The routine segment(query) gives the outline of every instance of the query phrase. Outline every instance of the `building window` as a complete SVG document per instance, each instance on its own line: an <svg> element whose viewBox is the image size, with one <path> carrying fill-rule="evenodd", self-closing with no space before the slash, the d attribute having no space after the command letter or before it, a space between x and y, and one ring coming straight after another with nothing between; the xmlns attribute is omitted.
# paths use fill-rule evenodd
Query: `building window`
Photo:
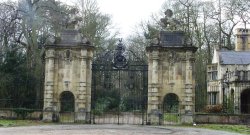
<svg viewBox="0 0 250 135"><path fill-rule="evenodd" d="M218 92L211 92L207 93L209 94L208 98L209 96L209 104L212 105L216 105L217 103L217 98Z"/></svg>
<svg viewBox="0 0 250 135"><path fill-rule="evenodd" d="M209 80L217 80L217 71L213 71L208 73L209 77Z"/></svg>
<svg viewBox="0 0 250 135"><path fill-rule="evenodd" d="M213 71L211 74L211 80L217 80L217 71Z"/></svg>
<svg viewBox="0 0 250 135"><path fill-rule="evenodd" d="M248 79L248 73L249 72L245 71L243 73L243 81L247 81Z"/></svg>
<svg viewBox="0 0 250 135"><path fill-rule="evenodd" d="M217 69L217 65L208 65L207 72L208 77L207 75L208 78L206 78L210 81L214 81L219 79L218 78L217 73L218 75Z"/></svg>
<svg viewBox="0 0 250 135"><path fill-rule="evenodd" d="M250 75L249 71L236 71L236 76L238 76L238 80L241 81L248 81L250 76L248 75Z"/></svg>

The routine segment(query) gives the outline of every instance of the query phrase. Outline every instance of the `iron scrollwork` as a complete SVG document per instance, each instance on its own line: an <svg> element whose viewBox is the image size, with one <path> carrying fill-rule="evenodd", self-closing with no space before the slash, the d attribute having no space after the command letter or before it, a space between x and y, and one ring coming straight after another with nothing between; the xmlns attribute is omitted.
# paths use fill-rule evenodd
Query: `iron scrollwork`
<svg viewBox="0 0 250 135"><path fill-rule="evenodd" d="M114 63L113 63L115 68L122 69L120 68L125 68L127 65L127 61L124 55L125 49L124 45L122 43L122 39L120 39L114 54Z"/></svg>
<svg viewBox="0 0 250 135"><path fill-rule="evenodd" d="M97 113L93 113L93 123L99 122L98 118L101 115L105 116L109 115L115 115L115 119L113 116L108 120L109 122L116 121L119 125L121 119L118 115L122 112L131 112L138 111L142 112L142 124L144 121L144 115L146 114L147 104L148 76L147 70L148 66L144 60L131 50L125 50L125 46L122 44L122 40L120 39L118 44L115 48L115 50L110 50L107 52L100 52L95 58L92 65L92 74L91 108ZM98 113L98 117L94 116Z"/></svg>

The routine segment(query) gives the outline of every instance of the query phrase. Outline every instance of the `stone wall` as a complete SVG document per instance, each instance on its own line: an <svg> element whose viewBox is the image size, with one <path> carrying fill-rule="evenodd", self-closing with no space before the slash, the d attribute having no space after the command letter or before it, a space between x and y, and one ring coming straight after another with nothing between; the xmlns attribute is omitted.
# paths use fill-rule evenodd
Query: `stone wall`
<svg viewBox="0 0 250 135"><path fill-rule="evenodd" d="M249 113L248 115L234 115L218 114L195 114L194 121L195 123L199 123L214 124L249 124L250 122L250 117Z"/></svg>
<svg viewBox="0 0 250 135"><path fill-rule="evenodd" d="M0 119L20 119L22 118L18 118L17 114L11 109L4 109L0 110ZM41 116L43 112L41 111L35 111L31 113L28 113L28 114L25 119L33 119L40 120L41 118Z"/></svg>

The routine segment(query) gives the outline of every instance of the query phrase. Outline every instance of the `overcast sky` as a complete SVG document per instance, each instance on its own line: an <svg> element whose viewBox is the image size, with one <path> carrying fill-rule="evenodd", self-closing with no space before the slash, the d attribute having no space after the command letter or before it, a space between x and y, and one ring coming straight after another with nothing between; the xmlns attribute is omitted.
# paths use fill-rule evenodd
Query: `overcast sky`
<svg viewBox="0 0 250 135"><path fill-rule="evenodd" d="M119 29L120 34L119 36L123 38L133 33L134 31L135 26L139 24L141 21L145 21L149 19L150 15L160 12L162 5L166 0L97 0L97 2L101 12L109 14L112 16L112 20L114 25L117 29ZM61 1L69 3L71 1L67 0L59 0ZM72 3L75 0L71 0Z"/></svg>
<svg viewBox="0 0 250 135"><path fill-rule="evenodd" d="M121 36L125 38L128 35L133 33L134 31L135 26L141 22L141 21L145 21L148 20L151 14L159 12L162 6L162 4L167 0L97 0L100 7L100 10L105 13L111 14L114 23L120 30Z"/></svg>

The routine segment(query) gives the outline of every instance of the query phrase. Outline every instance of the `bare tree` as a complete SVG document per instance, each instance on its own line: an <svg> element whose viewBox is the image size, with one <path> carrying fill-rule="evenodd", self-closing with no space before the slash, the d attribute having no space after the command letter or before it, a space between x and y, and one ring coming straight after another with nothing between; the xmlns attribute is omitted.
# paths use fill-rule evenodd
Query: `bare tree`
<svg viewBox="0 0 250 135"><path fill-rule="evenodd" d="M240 23L240 19L238 18L237 17L237 11L239 7L238 6L236 3L237 0L220 0L218 4L218 10L217 12L215 8L213 13L212 11L211 18L217 21L219 25L218 26L219 32L220 30L219 39L219 47L220 49L223 45L224 40L226 40L225 46L232 50L233 46L231 39L232 41L233 32L234 28ZM223 34L226 39L223 39L222 33Z"/></svg>
<svg viewBox="0 0 250 135"><path fill-rule="evenodd" d="M249 9L250 5L250 1L248 0L235 0L234 4L236 5L236 9L235 11L237 15L241 20L241 21L243 24L245 29L247 28L247 24L250 24L250 7Z"/></svg>
<svg viewBox="0 0 250 135"><path fill-rule="evenodd" d="M79 10L79 17L80 15L83 19L83 20L80 24L80 31L91 41L93 45L97 47L97 51L102 50L104 50L112 48L115 44L117 39L116 37L118 34L118 32L116 30L111 33L110 29L111 31L114 27L112 24L111 16L107 14L101 13L99 9L98 4L96 0L77 0L77 6Z"/></svg>
<svg viewBox="0 0 250 135"><path fill-rule="evenodd" d="M7 2L9 3L0 3L0 37L1 47L0 45L1 50L8 47L9 43L14 40L12 40L14 33L15 35L16 29L16 25L18 22L18 11L16 9L16 3L12 2Z"/></svg>

